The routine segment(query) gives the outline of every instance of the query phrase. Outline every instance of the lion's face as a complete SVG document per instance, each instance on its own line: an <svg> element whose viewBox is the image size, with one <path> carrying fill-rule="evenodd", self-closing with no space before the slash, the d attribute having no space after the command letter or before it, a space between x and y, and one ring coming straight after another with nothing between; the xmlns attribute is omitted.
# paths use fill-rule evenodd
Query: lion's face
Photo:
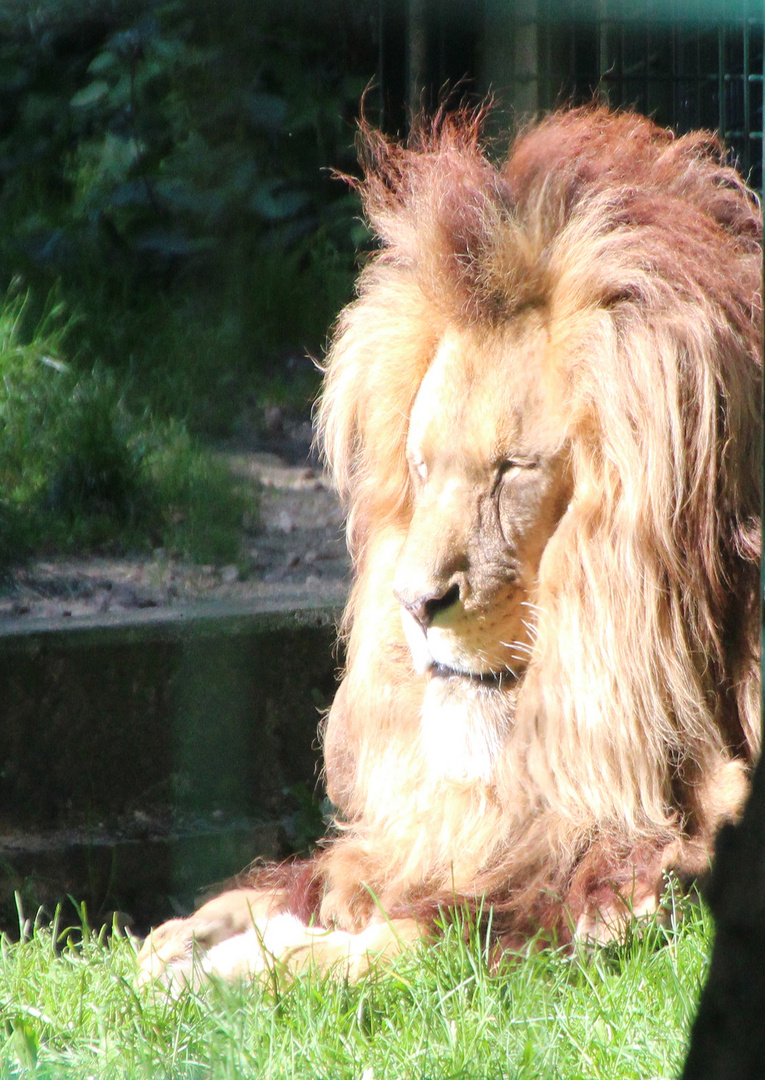
<svg viewBox="0 0 765 1080"><path fill-rule="evenodd" d="M444 334L415 399L410 418L407 448L413 494L411 521L396 568L394 586L415 668L429 675L428 693L443 700L513 683L525 668L533 641L539 565L572 495L562 381L550 361L548 336L541 316L530 313L505 332L451 329Z"/></svg>

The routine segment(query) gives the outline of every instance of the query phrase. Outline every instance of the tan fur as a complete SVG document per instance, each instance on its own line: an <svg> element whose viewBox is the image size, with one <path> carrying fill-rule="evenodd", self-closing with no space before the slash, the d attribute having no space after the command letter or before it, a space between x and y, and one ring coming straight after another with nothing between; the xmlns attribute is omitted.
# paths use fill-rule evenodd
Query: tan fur
<svg viewBox="0 0 765 1080"><path fill-rule="evenodd" d="M761 267L759 207L708 134L674 137L642 117L594 108L556 113L518 138L505 165L496 168L481 151L478 116L442 116L403 147L364 131L364 204L381 246L360 277L357 300L341 316L330 354L319 417L326 453L346 505L355 580L345 619L347 671L325 729L326 783L340 814L340 834L312 864L317 925L358 935L385 911L395 924L427 926L437 910L464 903L491 908L499 946L512 947L540 928L564 940L574 932L600 939L620 932L630 909L655 909L667 870L694 876L708 865L717 828L740 811L759 744L759 604Z"/></svg>

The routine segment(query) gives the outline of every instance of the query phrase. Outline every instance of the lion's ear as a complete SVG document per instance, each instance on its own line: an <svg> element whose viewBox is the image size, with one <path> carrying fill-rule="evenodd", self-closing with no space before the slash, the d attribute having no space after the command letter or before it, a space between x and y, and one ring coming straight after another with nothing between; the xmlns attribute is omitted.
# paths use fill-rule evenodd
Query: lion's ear
<svg viewBox="0 0 765 1080"><path fill-rule="evenodd" d="M441 111L434 119L418 121L406 146L386 140L379 132L362 124L359 149L364 178L358 186L367 218L380 244L376 266L408 273L436 309L472 323L479 315L494 315L498 300L508 292L508 282L486 274L486 265L515 215L515 204L509 183L486 155L480 141L484 110L465 109L453 112ZM515 260L522 272L516 272L509 286L509 304L528 301L529 286L522 288L523 297L513 298L531 268L524 259Z"/></svg>
<svg viewBox="0 0 765 1080"><path fill-rule="evenodd" d="M439 188L462 187L464 193L472 188L478 192L483 185L474 185L477 170L484 181L495 172L482 153L481 132L487 109L466 107L450 110L442 107L435 116L420 115L413 118L407 144L387 138L362 117L357 138L357 151L364 178L359 186L367 215L381 241L388 242L388 229L396 218L407 217L412 229L421 229L423 213L427 216L426 203Z"/></svg>

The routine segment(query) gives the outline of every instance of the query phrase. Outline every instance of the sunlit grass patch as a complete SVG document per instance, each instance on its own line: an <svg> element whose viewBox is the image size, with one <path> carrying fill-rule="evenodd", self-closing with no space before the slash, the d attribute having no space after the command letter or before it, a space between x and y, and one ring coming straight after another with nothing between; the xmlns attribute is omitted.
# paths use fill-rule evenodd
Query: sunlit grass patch
<svg viewBox="0 0 765 1080"><path fill-rule="evenodd" d="M711 924L704 909L688 906L679 929L649 931L622 946L575 956L552 950L535 951L492 974L480 934L464 935L459 926L448 927L438 945L424 946L351 986L335 978L309 974L275 992L256 985L232 986L212 982L172 997L160 988L137 993L134 986L134 945L127 937L85 934L80 942L68 944L57 929L38 928L19 944L3 941L0 963L0 1075L53 1077L282 1078L481 1078L631 1080L677 1075L711 944Z"/></svg>

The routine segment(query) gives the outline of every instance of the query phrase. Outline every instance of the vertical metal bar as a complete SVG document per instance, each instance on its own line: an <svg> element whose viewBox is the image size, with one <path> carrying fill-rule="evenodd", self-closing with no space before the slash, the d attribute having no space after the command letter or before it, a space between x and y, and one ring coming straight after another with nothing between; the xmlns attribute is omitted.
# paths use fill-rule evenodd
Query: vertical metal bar
<svg viewBox="0 0 765 1080"><path fill-rule="evenodd" d="M742 27L743 39L743 115L744 151L743 174L748 177L751 169L750 110L750 64L748 2L744 0L743 7L743 23Z"/></svg>
<svg viewBox="0 0 765 1080"><path fill-rule="evenodd" d="M618 89L618 103L621 105L632 105L633 102L626 102L625 75L625 24L623 19L619 19L619 51L617 63Z"/></svg>
<svg viewBox="0 0 765 1080"><path fill-rule="evenodd" d="M725 39L725 27L722 24L718 26L717 37L718 35L718 131L721 138L725 138L725 121L726 113L725 109L724 60L725 51L724 47Z"/></svg>
<svg viewBox="0 0 765 1080"><path fill-rule="evenodd" d="M701 104L702 98L704 77L702 73L701 54L701 30L697 11L696 34L696 69L695 80L696 84L695 91L695 115L694 126L697 128L701 127Z"/></svg>
<svg viewBox="0 0 765 1080"><path fill-rule="evenodd" d="M677 120L679 87L678 68L679 68L678 51L678 37L680 32L677 23L676 15L677 15L675 4L673 2L673 21L671 31L671 46L670 50L671 62L671 125L673 129L676 127Z"/></svg>
<svg viewBox="0 0 765 1080"><path fill-rule="evenodd" d="M427 24L428 0L408 0L407 23L407 106L410 119L419 114L424 104L423 96L425 87L428 56Z"/></svg>
<svg viewBox="0 0 765 1080"><path fill-rule="evenodd" d="M604 78L607 73L608 65L608 56L607 41L608 37L607 22L608 17L607 6L607 0L599 0L598 39L598 83L600 91L604 83ZM605 95L609 97L607 90Z"/></svg>
<svg viewBox="0 0 765 1080"><path fill-rule="evenodd" d="M384 84L384 77L386 59L385 38L385 0L378 0L377 17L378 39L378 76L379 86L377 87L378 109L377 124L382 130L385 126L384 107L386 88Z"/></svg>
<svg viewBox="0 0 765 1080"><path fill-rule="evenodd" d="M549 110L554 103L552 64L552 37L554 20L551 9L551 0L546 0L542 11L538 11L538 19L539 33L543 34L543 68L541 88L542 94L542 107Z"/></svg>
<svg viewBox="0 0 765 1080"><path fill-rule="evenodd" d="M645 20L643 50L644 78L644 90L645 108L647 115L651 112L650 79L649 75L650 57L651 33L649 20Z"/></svg>

